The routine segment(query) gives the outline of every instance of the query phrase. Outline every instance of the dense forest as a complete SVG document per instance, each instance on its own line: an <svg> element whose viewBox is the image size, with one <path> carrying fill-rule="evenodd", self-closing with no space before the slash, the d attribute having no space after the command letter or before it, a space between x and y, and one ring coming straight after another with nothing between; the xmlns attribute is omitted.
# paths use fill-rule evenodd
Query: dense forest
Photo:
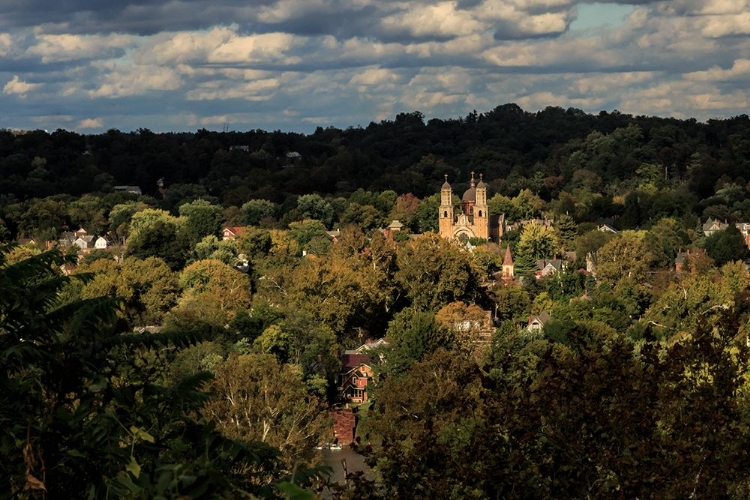
<svg viewBox="0 0 750 500"><path fill-rule="evenodd" d="M455 120L428 120L415 111L364 128L318 129L311 135L260 131L155 134L147 130L86 135L63 131L0 131L0 436L0 498L396 498L746 498L750 492L750 365L749 182L743 177L750 161L750 121L747 116L706 122L549 108L532 114L510 104ZM329 409L348 404L341 392L342 355L380 337L388 340L370 352L371 376L366 403L357 406L357 444L373 469L371 475L350 474L345 484L330 484L315 447L332 440ZM441 185L448 179L458 208L474 172L488 184L488 210L508 223L500 241L457 241L437 235ZM404 224L401 230L387 229L394 219Z"/></svg>

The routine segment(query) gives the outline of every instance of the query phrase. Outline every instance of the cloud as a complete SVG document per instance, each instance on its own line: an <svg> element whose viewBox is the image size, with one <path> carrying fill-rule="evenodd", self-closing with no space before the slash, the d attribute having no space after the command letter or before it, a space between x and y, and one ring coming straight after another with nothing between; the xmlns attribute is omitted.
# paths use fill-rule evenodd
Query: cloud
<svg viewBox="0 0 750 500"><path fill-rule="evenodd" d="M393 13L384 17L379 23L387 33L399 35L406 35L417 38L431 38L446 39L471 34L486 28L486 24L474 18L470 12L465 10L457 10L456 2L448 1L432 5L427 3L414 5L409 9Z"/></svg>
<svg viewBox="0 0 750 500"><path fill-rule="evenodd" d="M95 98L99 97L110 98L145 94L153 91L157 92L175 90L181 86L181 78L174 69L155 66L143 66L137 65L128 67L110 67L102 80L96 88L88 91L89 97Z"/></svg>
<svg viewBox="0 0 750 500"><path fill-rule="evenodd" d="M13 46L13 39L9 33L0 33L0 57L5 57L9 55L11 50Z"/></svg>
<svg viewBox="0 0 750 500"><path fill-rule="evenodd" d="M739 59L735 61L730 69L723 69L717 66L715 66L708 70L687 73L685 76L687 79L699 81L723 81L741 79L746 79L750 74L750 60L746 59Z"/></svg>
<svg viewBox="0 0 750 500"><path fill-rule="evenodd" d="M134 46L135 38L131 36L114 34L105 36L63 34L58 35L42 34L37 37L37 42L26 49L26 54L40 56L43 63L66 61L99 57L117 57L123 54L126 48Z"/></svg>
<svg viewBox="0 0 750 500"><path fill-rule="evenodd" d="M578 107L587 111L616 108L626 112L707 118L746 112L747 92L744 87L750 72L750 0L601 0L594 9L579 0L130 0L74 0L52 3L47 0L11 1L0 18L0 81L4 82L1 126L41 120L47 129L56 124L84 129L98 120L110 127L159 130L232 123L250 128L306 130L322 123L344 127L393 117L396 113L418 109L428 117L462 116L473 109L489 109L506 102L516 102L532 109L553 105ZM606 29L600 27L592 12L606 21Z"/></svg>
<svg viewBox="0 0 750 500"><path fill-rule="evenodd" d="M3 94L10 95L18 95L23 97L30 92L35 90L41 87L43 85L39 84L28 83L19 79L19 75L14 75L12 79L6 83L3 89Z"/></svg>
<svg viewBox="0 0 750 500"><path fill-rule="evenodd" d="M103 122L101 118L89 118L81 120L78 124L76 128L83 129L101 129L103 126Z"/></svg>

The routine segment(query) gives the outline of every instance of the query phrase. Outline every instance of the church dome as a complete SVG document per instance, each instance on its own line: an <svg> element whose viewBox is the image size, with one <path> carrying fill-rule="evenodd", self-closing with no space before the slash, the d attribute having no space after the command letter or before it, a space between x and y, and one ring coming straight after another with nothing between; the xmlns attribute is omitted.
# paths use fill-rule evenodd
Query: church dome
<svg viewBox="0 0 750 500"><path fill-rule="evenodd" d="M445 190L446 189L451 189L451 185L449 184L447 180L448 176L449 175L445 174L445 181L443 184L441 189Z"/></svg>
<svg viewBox="0 0 750 500"><path fill-rule="evenodd" d="M465 202L476 202L476 190L474 186L473 185L463 194L462 201Z"/></svg>

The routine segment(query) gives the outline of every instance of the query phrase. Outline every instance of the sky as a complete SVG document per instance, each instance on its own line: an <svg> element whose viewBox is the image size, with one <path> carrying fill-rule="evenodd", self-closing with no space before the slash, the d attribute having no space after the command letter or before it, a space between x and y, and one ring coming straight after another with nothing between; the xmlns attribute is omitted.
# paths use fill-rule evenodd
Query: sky
<svg viewBox="0 0 750 500"><path fill-rule="evenodd" d="M422 111L426 118L451 119L512 102L532 113L548 106L573 107L592 113L616 110L625 113L705 120L747 114L750 96L750 0L610 0L599 3L559 0L0 0L0 128L55 130L59 128L85 133L146 128L156 132L254 129L311 132L318 126L355 127L393 118L400 112Z"/></svg>

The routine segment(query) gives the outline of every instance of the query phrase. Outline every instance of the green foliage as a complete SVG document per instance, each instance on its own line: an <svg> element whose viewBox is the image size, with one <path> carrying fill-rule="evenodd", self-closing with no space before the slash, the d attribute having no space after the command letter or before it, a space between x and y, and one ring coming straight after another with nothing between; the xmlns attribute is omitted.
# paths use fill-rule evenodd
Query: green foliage
<svg viewBox="0 0 750 500"><path fill-rule="evenodd" d="M744 410L748 351L744 338L736 339L738 324L730 314L711 321L700 320L689 336L664 347L646 330L638 346L608 327L592 322L560 330L562 343L517 331L507 321L497 332L481 369L471 358L439 350L400 376L386 379L378 389L376 411L371 412L369 427L380 439L374 450L378 471L382 474L386 497L500 498L687 498L692 495L709 498L745 498L750 467L742 458L750 441Z"/></svg>
<svg viewBox="0 0 750 500"><path fill-rule="evenodd" d="M261 199L254 199L243 204L241 208L242 219L243 225L260 226L262 222L276 217L278 213L279 209L278 205L267 200Z"/></svg>
<svg viewBox="0 0 750 500"><path fill-rule="evenodd" d="M725 231L718 231L705 239L704 246L708 254L715 262L717 266L738 260L742 261L750 256L750 251L745 243L744 238L735 225L731 224Z"/></svg>
<svg viewBox="0 0 750 500"><path fill-rule="evenodd" d="M470 302L478 292L478 274L472 263L470 254L454 243L433 235L427 234L398 248L397 259L398 270L395 274L395 279L415 308L421 310L435 310L451 302Z"/></svg>
<svg viewBox="0 0 750 500"><path fill-rule="evenodd" d="M218 236L221 229L221 223L223 211L221 207L212 204L202 199L198 199L190 203L183 204L179 208L180 217L186 218L180 226L180 230L183 234L189 245L193 246L207 236Z"/></svg>
<svg viewBox="0 0 750 500"><path fill-rule="evenodd" d="M148 335L122 335L116 328L116 300L107 296L59 304L58 293L71 278L59 275L56 269L68 261L59 253L52 250L14 264L7 264L4 252L0 254L0 283L4 292L0 298L0 420L5 431L0 436L0 482L5 486L1 498L39 498L47 495L57 498L101 498L112 497L147 498L190 495L194 498L212 498L244 492L262 494L275 465L273 452L256 450L221 437L210 426L194 417L208 397L200 388L209 380L205 374L197 374L170 387L162 385L158 369L162 346L151 350Z"/></svg>
<svg viewBox="0 0 750 500"><path fill-rule="evenodd" d="M319 195L315 194L306 194L298 198L297 203L297 208L304 219L312 219L320 221L326 228L330 228L333 221L334 211L331 204Z"/></svg>
<svg viewBox="0 0 750 500"><path fill-rule="evenodd" d="M130 234L127 240L126 255L142 259L146 259L150 257L157 257L163 260L173 270L180 269L185 264L190 246L190 241L175 223L162 220L155 220L143 226L136 225L137 231Z"/></svg>
<svg viewBox="0 0 750 500"><path fill-rule="evenodd" d="M331 242L326 232L326 227L320 220L307 219L299 222L293 222L289 224L289 236L298 244L301 249L310 251L315 254L323 254L327 252L330 247Z"/></svg>
<svg viewBox="0 0 750 500"><path fill-rule="evenodd" d="M387 335L390 345L385 352L386 363L380 367L382 371L391 376L396 376L405 372L414 364L420 362L430 353L440 348L451 349L455 343L455 339L451 330L437 323L434 314L407 308L396 314L393 320L389 323Z"/></svg>

